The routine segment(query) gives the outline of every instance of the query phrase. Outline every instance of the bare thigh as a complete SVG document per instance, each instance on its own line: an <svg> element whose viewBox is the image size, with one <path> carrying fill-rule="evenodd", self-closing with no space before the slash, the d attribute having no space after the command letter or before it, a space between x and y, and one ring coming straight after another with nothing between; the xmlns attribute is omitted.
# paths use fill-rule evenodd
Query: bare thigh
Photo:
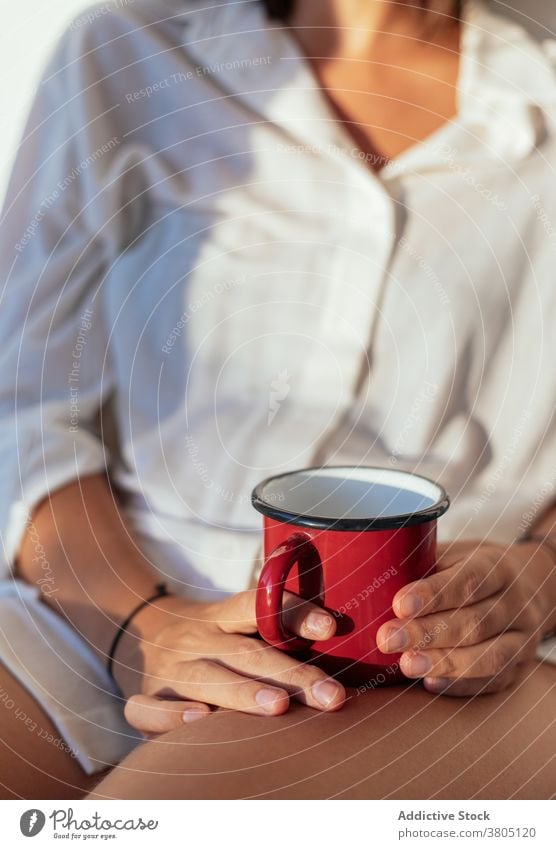
<svg viewBox="0 0 556 849"><path fill-rule="evenodd" d="M464 700L429 695L418 685L375 690L361 695L352 694L348 704L337 714L320 714L297 704L282 718L266 718L221 711L190 726L162 736L139 747L101 782L90 798L142 799L147 798L191 799L206 798L387 798L422 799L552 798L556 791L556 667L541 663L527 669L520 684L501 694Z"/></svg>
<svg viewBox="0 0 556 849"><path fill-rule="evenodd" d="M68 748L50 719L24 687L0 663L0 799L71 799L82 798L98 781L98 777L88 777L68 752Z"/></svg>

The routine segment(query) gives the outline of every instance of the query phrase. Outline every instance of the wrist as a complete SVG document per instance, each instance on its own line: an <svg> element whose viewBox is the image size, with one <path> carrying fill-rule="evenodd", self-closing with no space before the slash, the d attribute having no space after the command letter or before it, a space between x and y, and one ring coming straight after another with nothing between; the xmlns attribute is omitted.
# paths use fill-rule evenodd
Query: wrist
<svg viewBox="0 0 556 849"><path fill-rule="evenodd" d="M180 621L183 617L185 608L189 603L182 597L168 593L143 607L136 613L122 637L122 644L127 637L147 643L153 643L162 629L169 624Z"/></svg>
<svg viewBox="0 0 556 849"><path fill-rule="evenodd" d="M556 559L550 549L544 545L542 539L529 539L518 541L514 547L519 553L522 562L530 578L533 597L539 607L540 630L544 636L556 632Z"/></svg>
<svg viewBox="0 0 556 849"><path fill-rule="evenodd" d="M177 596L169 594L159 596L138 609L131 617L125 626L115 633L118 638L113 648L110 666L112 676L126 697L141 690L141 681L145 668L149 648L153 648L160 632L168 625L179 621L183 616L185 600Z"/></svg>

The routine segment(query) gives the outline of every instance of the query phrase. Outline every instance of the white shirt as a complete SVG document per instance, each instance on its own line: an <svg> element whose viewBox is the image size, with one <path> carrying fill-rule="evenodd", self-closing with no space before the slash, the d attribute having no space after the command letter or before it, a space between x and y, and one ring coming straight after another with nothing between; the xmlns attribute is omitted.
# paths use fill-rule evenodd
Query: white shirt
<svg viewBox="0 0 556 849"><path fill-rule="evenodd" d="M134 524L138 541L159 571L190 596L213 598L249 585L260 548L260 518L249 505L252 485L269 474L319 463L378 464L414 470L438 480L449 491L453 505L438 526L441 539L485 537L509 543L536 520L553 499L556 478L556 192L553 190L553 163L556 161L555 41L537 45L518 27L478 3L468 2L463 28L458 117L376 175L334 118L306 61L280 24L268 24L258 3L119 3L107 13L96 7L67 30L44 76L13 171L1 227L2 299L0 312L0 529L7 575L31 508L50 491L77 477L107 469ZM12 634L1 632L0 656L74 742L83 766L123 753L120 709L94 656L66 624L53 625L22 587L22 610L7 582L0 586L0 608L17 624L17 651ZM91 696L89 715L75 698L76 652L81 655L83 698ZM60 644L60 628L68 628L66 663L54 669L51 646ZM30 614L43 639L23 626Z"/></svg>

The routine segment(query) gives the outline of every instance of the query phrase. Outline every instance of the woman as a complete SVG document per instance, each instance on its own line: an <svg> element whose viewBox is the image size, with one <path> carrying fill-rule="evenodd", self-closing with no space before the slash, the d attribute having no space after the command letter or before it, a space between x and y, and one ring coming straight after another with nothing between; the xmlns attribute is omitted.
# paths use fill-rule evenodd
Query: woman
<svg viewBox="0 0 556 849"><path fill-rule="evenodd" d="M3 469L2 514L7 563L18 579L3 584L3 687L40 728L59 728L63 743L54 752L33 735L34 768L28 764L29 736L13 713L2 714L10 750L3 783L13 794L77 795L91 785L83 778L119 761L143 735L158 738L136 749L96 790L107 796L236 795L548 795L555 784L549 702L555 683L553 668L533 664L540 641L556 629L554 380L553 205L544 191L552 173L556 90L552 43L538 48L522 30L477 3L347 0L223 3L158 0L86 15L70 27L44 77L14 170L5 212L3 254L8 285L2 320ZM353 695L315 666L304 665L255 639L253 586L260 561L260 528L248 500L254 482L278 470L320 464L390 465L416 470L444 483L454 503L439 527L442 544L436 574L400 592L378 642L385 653L403 651L402 669L418 686ZM290 596L286 624L295 632L319 641L334 633L333 617ZM454 738L472 761L489 750L488 766L451 778L463 761ZM508 771L506 735L512 733L520 770ZM257 771L262 733L271 766ZM373 747L374 773L354 755ZM194 771L221 775L212 779L170 779ZM434 695L470 696L497 694L463 703Z"/></svg>

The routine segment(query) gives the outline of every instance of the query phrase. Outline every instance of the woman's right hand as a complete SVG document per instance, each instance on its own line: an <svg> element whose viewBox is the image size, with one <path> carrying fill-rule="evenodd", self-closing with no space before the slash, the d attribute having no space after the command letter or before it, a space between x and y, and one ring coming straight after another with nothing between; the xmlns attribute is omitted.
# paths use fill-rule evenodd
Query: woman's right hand
<svg viewBox="0 0 556 849"><path fill-rule="evenodd" d="M116 679L126 699L125 716L130 724L147 735L161 734L185 723L210 715L210 705L260 715L280 715L288 710L290 696L317 710L334 711L343 705L346 694L341 684L330 678L316 666L303 663L256 638L255 591L249 590L218 602L193 603L181 598L169 596L140 611L132 622L138 636L125 634L118 647L114 665ZM283 614L285 627L292 633L316 641L329 639L335 632L336 624L333 616L321 608L294 595L285 593Z"/></svg>

